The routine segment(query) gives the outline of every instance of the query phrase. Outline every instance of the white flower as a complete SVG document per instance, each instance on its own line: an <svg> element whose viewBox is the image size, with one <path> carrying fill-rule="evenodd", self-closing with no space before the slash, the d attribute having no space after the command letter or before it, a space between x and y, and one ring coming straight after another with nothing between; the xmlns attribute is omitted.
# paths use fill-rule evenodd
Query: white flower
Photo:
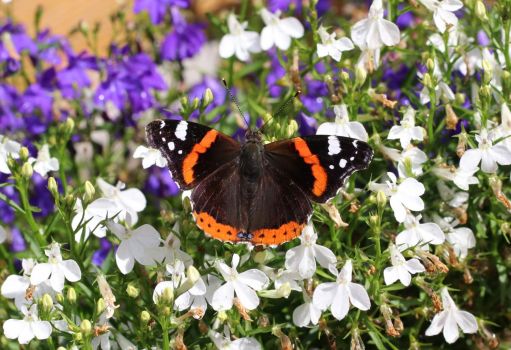
<svg viewBox="0 0 511 350"><path fill-rule="evenodd" d="M407 215L404 222L405 230L399 233L396 237L396 244L400 251L419 245L423 249L428 249L430 243L431 244L435 245L442 244L445 240L445 236L440 227L435 223L420 223L421 216L420 215L416 217L412 215Z"/></svg>
<svg viewBox="0 0 511 350"><path fill-rule="evenodd" d="M310 324L314 325L318 324L319 319L321 316L321 311L312 301L309 296L304 293L305 303L300 305L294 310L292 315L293 323L299 327L306 327L310 325Z"/></svg>
<svg viewBox="0 0 511 350"><path fill-rule="evenodd" d="M147 203L144 194L138 189L133 188L124 190L126 184L120 182L115 186L110 185L102 179L98 177L97 183L104 197L94 200L89 206L89 210L101 212L103 218L108 218L117 221L125 221L128 214L131 220L131 224L135 224L138 220L138 213L144 210Z"/></svg>
<svg viewBox="0 0 511 350"><path fill-rule="evenodd" d="M371 72L378 68L380 63L380 48L374 49L370 49L365 46L360 46L361 53L357 62L355 66L365 70Z"/></svg>
<svg viewBox="0 0 511 350"><path fill-rule="evenodd" d="M111 348L110 337L111 333L110 331L106 331L106 332L93 337L91 343L93 350L100 348L103 350L110 350Z"/></svg>
<svg viewBox="0 0 511 350"><path fill-rule="evenodd" d="M246 31L247 26L247 22L239 23L235 15L231 13L228 17L227 24L228 22L229 33L223 36L220 42L219 53L222 58L228 58L234 55L241 61L246 61L250 58L250 53L256 53L261 51L261 48L259 44L259 33L252 31Z"/></svg>
<svg viewBox="0 0 511 350"><path fill-rule="evenodd" d="M329 282L318 285L313 294L313 304L321 310L325 310L329 308L335 318L341 320L346 316L349 310L350 304L363 311L369 310L371 304L367 292L363 286L352 282L352 263L349 259L338 274L336 282ZM338 273L334 266L330 271Z"/></svg>
<svg viewBox="0 0 511 350"><path fill-rule="evenodd" d="M179 238L171 232L166 238L162 247L158 247L156 251L155 249L156 260L172 265L178 260L182 261L185 267L190 266L193 262L193 258L188 254L180 249L181 242ZM172 230L174 232L179 232L180 229L177 221Z"/></svg>
<svg viewBox="0 0 511 350"><path fill-rule="evenodd" d="M48 144L44 144L38 152L37 159L32 157L28 158L28 162L33 165L33 170L39 174L44 177L51 171L59 171L59 162L57 158L50 156Z"/></svg>
<svg viewBox="0 0 511 350"><path fill-rule="evenodd" d="M48 258L48 263L38 263L33 267L30 280L32 285L37 285L49 279L52 288L57 292L61 292L64 287L64 283L66 279L70 282L75 282L81 279L81 272L79 266L75 261L70 259L66 260L62 259L59 243L53 242L48 249L45 250L45 254Z"/></svg>
<svg viewBox="0 0 511 350"><path fill-rule="evenodd" d="M445 32L448 26L456 26L458 22L457 16L453 13L463 7L463 3L458 0L419 0L429 11L433 12L433 18L436 26L441 33Z"/></svg>
<svg viewBox="0 0 511 350"><path fill-rule="evenodd" d="M206 295L207 291L206 278L202 277L188 290L175 299L175 307L178 311L182 311L190 308L193 312L194 318L199 319L204 315L207 309ZM216 284L214 289L217 289L221 284L220 280L215 277Z"/></svg>
<svg viewBox="0 0 511 350"><path fill-rule="evenodd" d="M416 147L409 146L408 148L401 153L398 162L398 172L400 177L404 178L410 176L419 176L423 174L422 166L428 159L427 155L420 149Z"/></svg>
<svg viewBox="0 0 511 350"><path fill-rule="evenodd" d="M78 242L87 240L87 239L91 233L100 238L105 237L106 233L106 227L102 223L106 216L104 216L106 210L96 204L92 206L88 205L84 211L82 199L78 198L73 209L75 213L76 213L71 222L71 226L75 232L75 241ZM84 225L78 232L77 230L80 225Z"/></svg>
<svg viewBox="0 0 511 350"><path fill-rule="evenodd" d="M167 166L167 162L165 158L164 158L159 150L151 148L148 148L140 144L134 151L133 158L142 158L142 165L145 170L153 165L155 165L161 168L165 168Z"/></svg>
<svg viewBox="0 0 511 350"><path fill-rule="evenodd" d="M318 135L332 135L348 137L355 138L367 142L368 138L368 135L363 125L359 122L350 122L346 104L341 104L339 105L334 105L333 109L335 114L335 122L329 122L323 123L318 127L317 132Z"/></svg>
<svg viewBox="0 0 511 350"><path fill-rule="evenodd" d="M466 191L469 189L469 185L474 184L478 184L479 180L473 175L477 172L479 168L477 167L469 168L465 167L465 168L441 167L433 167L432 172L441 179L453 181L459 188Z"/></svg>
<svg viewBox="0 0 511 350"><path fill-rule="evenodd" d="M4 242L7 238L7 233L5 229L1 225L0 228L0 244Z"/></svg>
<svg viewBox="0 0 511 350"><path fill-rule="evenodd" d="M409 106L400 122L400 125L394 125L390 130L387 138L390 140L400 139L401 147L404 149L410 144L411 140L423 141L424 130L425 129L419 126L415 126L415 116L416 112L413 108Z"/></svg>
<svg viewBox="0 0 511 350"><path fill-rule="evenodd" d="M435 214L434 220L439 226L445 232L447 241L451 244L455 254L460 260L464 260L468 254L468 249L474 248L476 244L476 240L472 230L466 227L456 227L459 223L459 221L451 217L447 217L443 218Z"/></svg>
<svg viewBox="0 0 511 350"><path fill-rule="evenodd" d="M259 298L255 292L261 290L267 286L269 282L268 278L263 272L256 269L251 269L241 273L236 272L240 259L239 254L234 254L232 258L231 268L223 262L217 262L216 266L217 270L221 273L226 283L219 287L213 295L211 303L212 307L218 311L231 309L233 305L234 295L238 297L242 306L248 310L254 310L259 304Z"/></svg>
<svg viewBox="0 0 511 350"><path fill-rule="evenodd" d="M369 10L368 16L369 17L358 22L352 27L351 34L353 42L361 48L367 48L371 50L378 49L384 46L392 46L398 44L400 40L400 32L397 25L383 18L384 12L382 0L374 0Z"/></svg>
<svg viewBox="0 0 511 350"><path fill-rule="evenodd" d="M471 314L465 311L459 310L458 308L450 296L446 287L444 287L441 292L442 302L444 310L435 315L430 325L426 331L426 336L433 336L439 334L443 329L443 334L446 341L451 344L455 342L459 337L459 332L458 325L464 333L476 333L478 329L477 319Z"/></svg>
<svg viewBox="0 0 511 350"><path fill-rule="evenodd" d="M301 280L301 276L300 276L299 272L286 270L280 269L274 277L274 285L276 289L280 289L283 285L288 284L290 289L293 290L297 291L301 291L302 289L300 286L296 281Z"/></svg>
<svg viewBox="0 0 511 350"><path fill-rule="evenodd" d="M390 204L396 219L399 222L404 222L407 214L407 209L413 211L422 211L424 208L424 202L420 197L426 192L423 184L413 178L407 178L398 185L396 176L390 172L386 174L391 179L384 184L380 184L371 182L368 187L375 192L382 190L386 196L390 198Z"/></svg>
<svg viewBox="0 0 511 350"><path fill-rule="evenodd" d="M1 287L1 295L6 298L14 299L15 305L20 309L23 304L27 304L30 302L26 299L27 295L27 290L30 285L30 275L32 272L32 270L36 263L34 259L23 259L22 262L23 272L23 276L15 275L9 275L5 280Z"/></svg>
<svg viewBox="0 0 511 350"><path fill-rule="evenodd" d="M503 143L511 153L511 112L509 108L506 103L502 103L501 108L501 124L494 130L495 138L506 138L501 141L502 145Z"/></svg>
<svg viewBox="0 0 511 350"><path fill-rule="evenodd" d="M134 230L130 230L119 224L114 222L109 222L108 226L111 232L121 241L116 252L116 262L119 269L123 274L127 274L133 270L135 260L141 264L147 266L154 265L156 257L152 254L152 250L157 247L158 247L161 241L160 235L156 229L150 225L146 224L139 227Z"/></svg>
<svg viewBox="0 0 511 350"><path fill-rule="evenodd" d="M478 149L470 149L465 152L460 160L460 168L471 169L476 168L481 162L481 169L487 173L495 173L498 169L498 165L511 165L511 152L502 141L496 145L493 145L494 135L493 133L488 133L486 129L482 129L479 135L475 136L478 143Z"/></svg>
<svg viewBox="0 0 511 350"><path fill-rule="evenodd" d="M304 34L304 28L300 21L294 17L291 17L280 19L280 10L273 13L264 8L259 12L265 24L265 26L261 33L260 45L262 49L266 51L275 45L282 50L287 50L290 46L291 42L291 38L301 38Z"/></svg>
<svg viewBox="0 0 511 350"><path fill-rule="evenodd" d="M418 259L414 258L406 261L404 257L392 242L389 246L389 249L392 266L384 269L384 279L386 285L390 285L394 283L399 279L404 286L409 286L411 282L411 275L414 274L425 271L425 269Z"/></svg>
<svg viewBox="0 0 511 350"><path fill-rule="evenodd" d="M209 336L215 345L217 349L222 350L262 350L261 346L256 339L251 337L239 338L235 340L230 340L230 336L228 335L228 331L226 331L227 335L223 335L213 331L209 331Z"/></svg>
<svg viewBox="0 0 511 350"><path fill-rule="evenodd" d="M33 304L28 310L26 306L22 306L21 311L24 315L23 320L11 319L7 320L3 325L4 335L9 339L18 339L19 344L27 344L35 337L40 340L49 338L52 332L52 327L49 321L40 321L38 315L37 304Z"/></svg>
<svg viewBox="0 0 511 350"><path fill-rule="evenodd" d="M169 291L172 296L174 295L174 291L176 286L176 282L175 284L174 281L162 281L157 284L153 292L153 301L156 305L160 303L160 298L167 293L165 291Z"/></svg>
<svg viewBox="0 0 511 350"><path fill-rule="evenodd" d="M318 33L322 42L317 44L317 53L320 58L324 57L329 56L334 60L338 62L341 60L342 52L347 51L354 49L354 46L352 42L349 38L345 37L338 39L336 37L336 33L329 34L323 26L319 26Z"/></svg>
<svg viewBox="0 0 511 350"><path fill-rule="evenodd" d="M285 261L285 266L287 270L298 272L303 279L310 278L313 276L316 270L316 260L323 267L327 269L336 264L336 258L331 250L323 246L316 244L317 236L311 223L309 223L303 230L300 238L301 244L298 246L290 249L286 252Z"/></svg>
<svg viewBox="0 0 511 350"><path fill-rule="evenodd" d="M440 69L438 61L435 58L434 62L433 75L437 80L434 86L434 92L436 105L443 101L451 101L455 99L455 95L449 85L443 81L443 74ZM420 101L422 104L426 104L430 102L430 89L426 86L424 86L420 93ZM418 78L423 79L424 75L420 72L418 72Z"/></svg>
<svg viewBox="0 0 511 350"><path fill-rule="evenodd" d="M437 186L438 192L443 201L447 202L448 205L453 208L458 208L464 206L467 202L469 198L469 193L462 191L456 191L448 187L442 180L437 181Z"/></svg>
<svg viewBox="0 0 511 350"><path fill-rule="evenodd" d="M11 174L11 172L7 164L7 161L9 156L14 159L19 159L19 152L22 146L17 142L13 141L2 135L0 135L0 173Z"/></svg>

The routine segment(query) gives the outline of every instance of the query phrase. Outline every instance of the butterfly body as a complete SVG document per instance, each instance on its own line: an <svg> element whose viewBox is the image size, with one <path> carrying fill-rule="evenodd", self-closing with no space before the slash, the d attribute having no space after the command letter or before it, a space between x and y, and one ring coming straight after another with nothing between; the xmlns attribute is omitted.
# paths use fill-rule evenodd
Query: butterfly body
<svg viewBox="0 0 511 350"><path fill-rule="evenodd" d="M245 141L239 142L209 127L192 122L169 120L156 120L146 127L149 146L160 150L167 160L174 180L183 189L192 189L191 199L194 218L199 228L212 237L225 241L236 242L249 242L259 245L276 245L298 237L313 212L311 201L322 203L335 195L348 176L355 171L366 168L372 158L372 151L365 142L343 137L318 135L306 137L301 137L264 144L259 131L247 130Z"/></svg>

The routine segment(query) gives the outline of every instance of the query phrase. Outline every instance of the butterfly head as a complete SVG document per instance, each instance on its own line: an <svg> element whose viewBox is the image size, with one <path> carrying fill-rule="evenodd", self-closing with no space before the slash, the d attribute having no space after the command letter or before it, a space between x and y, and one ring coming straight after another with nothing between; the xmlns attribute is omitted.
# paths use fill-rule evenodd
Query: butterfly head
<svg viewBox="0 0 511 350"><path fill-rule="evenodd" d="M258 143L262 142L262 134L260 130L255 130L248 128L245 135L246 142L258 142Z"/></svg>

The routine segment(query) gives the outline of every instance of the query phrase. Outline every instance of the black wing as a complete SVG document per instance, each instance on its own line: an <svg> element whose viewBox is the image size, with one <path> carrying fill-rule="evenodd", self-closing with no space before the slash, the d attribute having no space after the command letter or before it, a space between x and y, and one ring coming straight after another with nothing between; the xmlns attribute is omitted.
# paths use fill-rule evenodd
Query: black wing
<svg viewBox="0 0 511 350"><path fill-rule="evenodd" d="M322 135L312 135L314 136L299 137L275 142L265 145L265 154L269 164L284 176L288 177L306 193L311 200L322 203L334 196L345 181L353 172L367 168L373 157L373 151L366 142L345 137Z"/></svg>
<svg viewBox="0 0 511 350"><path fill-rule="evenodd" d="M156 120L146 125L146 131L148 143L151 147L159 150L167 160L172 176L181 189L189 189L193 188L209 175L222 166L228 163L237 157L240 151L240 144L232 138L206 126L197 123L175 120Z"/></svg>

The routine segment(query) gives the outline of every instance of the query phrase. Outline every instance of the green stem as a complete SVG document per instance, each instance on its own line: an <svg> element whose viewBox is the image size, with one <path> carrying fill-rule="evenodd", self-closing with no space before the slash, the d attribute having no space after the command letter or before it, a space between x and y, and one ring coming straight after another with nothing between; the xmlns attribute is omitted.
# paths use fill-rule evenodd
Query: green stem
<svg viewBox="0 0 511 350"><path fill-rule="evenodd" d="M430 111L427 122L428 132L429 145L431 146L434 140L434 119L436 112L436 98L434 90L433 92L430 92Z"/></svg>
<svg viewBox="0 0 511 350"><path fill-rule="evenodd" d="M162 328L163 334L162 333L163 338L163 342L162 346L163 350L170 350L170 343L169 334L169 330L167 326L167 321L165 320L162 321L164 322L160 322Z"/></svg>

